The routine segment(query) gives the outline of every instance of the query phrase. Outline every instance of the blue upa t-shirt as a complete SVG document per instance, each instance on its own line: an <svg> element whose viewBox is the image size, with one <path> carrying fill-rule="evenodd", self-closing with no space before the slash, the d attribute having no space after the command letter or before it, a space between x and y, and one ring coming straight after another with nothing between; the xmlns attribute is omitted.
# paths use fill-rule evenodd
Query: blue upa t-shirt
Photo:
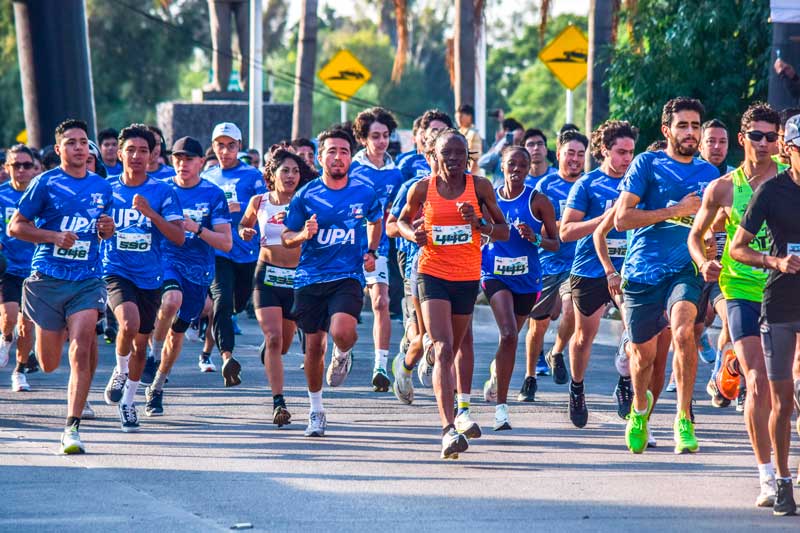
<svg viewBox="0 0 800 533"><path fill-rule="evenodd" d="M138 194L146 199L152 208L169 222L183 219L183 214L175 191L168 183L150 177L140 186L126 186L119 178L111 182L114 199L114 205L111 212L116 228L115 235L102 243L104 275L117 275L128 279L143 289L157 289L163 284L163 271L161 258L162 240L166 240L150 219L132 207L134 195Z"/></svg>
<svg viewBox="0 0 800 533"><path fill-rule="evenodd" d="M548 175L539 181L535 188L535 190L545 195L554 206L556 221L560 221L564 211L570 190L575 182L567 181L557 173ZM539 250L542 277L556 275L570 270L572 265L576 246L575 242L561 243L558 251L552 252L543 249Z"/></svg>
<svg viewBox="0 0 800 533"><path fill-rule="evenodd" d="M78 239L69 250L48 243L37 244L32 261L31 269L61 280L76 281L101 277L100 244L96 223L101 214L109 215L113 204L112 190L109 183L98 175L88 171L83 178L75 178L64 172L59 166L35 177L20 200L18 208L21 215L34 222L38 228L59 232L74 232Z"/></svg>
<svg viewBox="0 0 800 533"><path fill-rule="evenodd" d="M8 224L17 210L17 206L25 191L18 191L14 189L10 181L0 185L0 209L2 209L2 216L0 216L0 244L2 244L2 252L7 262L6 272L11 275L19 277L26 277L30 275L33 255L36 247L34 243L20 240L8 235L7 230Z"/></svg>
<svg viewBox="0 0 800 533"><path fill-rule="evenodd" d="M356 279L364 286L363 265L363 255L368 248L366 224L379 222L384 214L381 205L372 187L351 178L343 189L335 190L327 187L322 178L317 178L301 188L292 199L284 223L287 229L294 231L302 230L306 221L315 214L319 229L313 237L302 244L301 254L295 277L294 289L313 284L349 278Z"/></svg>
<svg viewBox="0 0 800 533"><path fill-rule="evenodd" d="M663 151L641 153L634 159L619 186L620 191L633 193L640 198L639 208L646 210L655 210L675 205L689 193L702 194L709 183L720 176L718 170L709 163L694 158L688 163L681 163L671 158ZM651 285L658 284L666 277L682 270L691 260L687 243L689 232L695 216L668 219L656 224L631 230L628 250L624 263L624 276L626 280Z"/></svg>
<svg viewBox="0 0 800 533"><path fill-rule="evenodd" d="M354 157L349 170L349 175L351 179L363 182L374 189L384 213L389 210L403 181L402 175L389 156L385 155L385 165L378 170L367 157L365 150L361 150ZM390 240L387 235L384 227L378 251L379 255L385 257L389 255Z"/></svg>

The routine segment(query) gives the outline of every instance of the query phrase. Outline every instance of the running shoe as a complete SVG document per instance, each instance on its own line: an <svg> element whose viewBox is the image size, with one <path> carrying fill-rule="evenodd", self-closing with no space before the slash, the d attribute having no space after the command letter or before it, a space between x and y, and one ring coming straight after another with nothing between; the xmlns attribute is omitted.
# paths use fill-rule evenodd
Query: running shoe
<svg viewBox="0 0 800 533"><path fill-rule="evenodd" d="M146 359L143 371L141 376L140 383L143 385L150 385L153 381L159 367L160 361L156 361L154 357L148 356Z"/></svg>
<svg viewBox="0 0 800 533"><path fill-rule="evenodd" d="M738 362L735 354L733 350L729 349L724 352L721 367L715 378L716 386L720 394L729 401L735 400L738 394L740 379L740 374Z"/></svg>
<svg viewBox="0 0 800 533"><path fill-rule="evenodd" d="M114 344L116 340L117 334L117 330L113 327L109 326L104 329L103 333L104 339L106 344Z"/></svg>
<svg viewBox="0 0 800 533"><path fill-rule="evenodd" d="M304 433L305 437L323 437L327 426L326 417L324 410L319 412L311 412L309 415L309 421Z"/></svg>
<svg viewBox="0 0 800 533"><path fill-rule="evenodd" d="M352 350L342 353L334 344L331 360L326 373L326 380L329 386L333 387L337 387L343 384L350 372L352 367Z"/></svg>
<svg viewBox="0 0 800 533"><path fill-rule="evenodd" d="M571 421L575 427L582 428L587 424L588 418L588 410L585 399L585 392L574 393L570 386L569 397L569 416Z"/></svg>
<svg viewBox="0 0 800 533"><path fill-rule="evenodd" d="M490 373L490 378L484 383L483 390L484 400L488 403L497 403L497 385L496 362L493 358L489 369Z"/></svg>
<svg viewBox="0 0 800 533"><path fill-rule="evenodd" d="M621 379L615 387L613 396L617 404L617 414L621 419L625 420L630 412L633 395L632 384L630 379Z"/></svg>
<svg viewBox="0 0 800 533"><path fill-rule="evenodd" d="M533 376L527 376L517 397L517 400L521 402L535 402L535 397L538 387L536 378Z"/></svg>
<svg viewBox="0 0 800 533"><path fill-rule="evenodd" d="M374 393L375 392L388 392L391 382L389 378L385 369L378 367L373 370L372 383Z"/></svg>
<svg viewBox="0 0 800 533"><path fill-rule="evenodd" d="M675 448L674 450L675 454L682 454L686 452L693 453L699 451L699 446L694 429L694 422L682 412L676 417L673 428L674 432Z"/></svg>
<svg viewBox="0 0 800 533"><path fill-rule="evenodd" d="M27 381L25 374L14 371L11 376L11 388L13 392L22 392L29 391L30 387Z"/></svg>
<svg viewBox="0 0 800 533"><path fill-rule="evenodd" d="M649 421L648 419L647 434L647 448L653 448L657 447L657 441L652 431L652 429L649 425Z"/></svg>
<svg viewBox="0 0 800 533"><path fill-rule="evenodd" d="M566 384L569 378L564 359L563 353L553 353L551 349L545 357L546 362L550 371L552 374L554 383L560 385Z"/></svg>
<svg viewBox="0 0 800 533"><path fill-rule="evenodd" d="M760 480L760 492L756 500L756 507L773 507L775 503L777 491L775 477L768 477Z"/></svg>
<svg viewBox="0 0 800 533"><path fill-rule="evenodd" d="M715 379L710 379L707 384L706 391L711 398L711 403L713 407L720 408L724 408L729 406L731 402L730 400L721 395L717 387Z"/></svg>
<svg viewBox="0 0 800 533"><path fill-rule="evenodd" d="M12 339L8 340L2 335L0 335L0 368L4 367L8 364L10 352L16 340L16 335L12 334Z"/></svg>
<svg viewBox="0 0 800 533"><path fill-rule="evenodd" d="M675 383L674 373L671 373L670 376L669 381L665 389L666 392L675 392L677 388L676 381Z"/></svg>
<svg viewBox="0 0 800 533"><path fill-rule="evenodd" d="M392 363L392 371L394 378L392 386L393 391L397 399L403 403L409 405L413 402L414 396L414 392L412 374L406 371L404 367L404 353L398 353L395 357Z"/></svg>
<svg viewBox="0 0 800 533"><path fill-rule="evenodd" d="M647 393L647 408L646 413L638 414L632 405L627 421L625 433L626 444L628 448L632 453L637 454L643 453L648 445L650 438L650 432L648 424L649 417L653 407L653 394L648 390Z"/></svg>
<svg viewBox="0 0 800 533"><path fill-rule="evenodd" d="M85 447L81 441L78 429L74 426L69 427L64 429L61 438L61 443L60 454L81 454L85 453Z"/></svg>
<svg viewBox="0 0 800 533"><path fill-rule="evenodd" d="M455 419L455 428L458 433L462 434L469 439L476 439L481 437L482 433L479 425L471 419L469 409L466 409L459 414Z"/></svg>
<svg viewBox="0 0 800 533"><path fill-rule="evenodd" d="M242 335L243 333L242 329L241 328L238 323L238 315L233 314L232 317L233 330L235 335Z"/></svg>
<svg viewBox="0 0 800 533"><path fill-rule="evenodd" d="M87 400L82 410L81 419L87 420L96 418L96 414L89 402Z"/></svg>
<svg viewBox="0 0 800 533"><path fill-rule="evenodd" d="M496 406L495 413L495 418L493 430L498 431L511 430L512 428L510 424L507 405L502 404Z"/></svg>
<svg viewBox="0 0 800 533"><path fill-rule="evenodd" d="M212 360L210 355L202 354L198 358L198 366L201 372L206 373L211 373L216 372L216 368Z"/></svg>
<svg viewBox="0 0 800 533"><path fill-rule="evenodd" d="M549 365L548 365L543 352L540 352L537 362L536 367L536 376L548 376L551 374Z"/></svg>
<svg viewBox="0 0 800 533"><path fill-rule="evenodd" d="M615 367L618 374L623 377L630 377L630 361L627 353L626 348L630 341L626 330L624 330L620 340L620 343L615 358Z"/></svg>
<svg viewBox="0 0 800 533"><path fill-rule="evenodd" d="M221 371L225 388L228 387L236 386L241 384L241 365L232 355L223 363Z"/></svg>
<svg viewBox="0 0 800 533"><path fill-rule="evenodd" d="M711 345L708 335L707 330L704 330L700 338L700 341L698 347L698 354L703 361L708 364L714 364L716 357L716 351Z"/></svg>
<svg viewBox="0 0 800 533"><path fill-rule="evenodd" d="M736 412L744 412L747 394L746 387L740 385L739 392L736 402Z"/></svg>
<svg viewBox="0 0 800 533"><path fill-rule="evenodd" d="M285 425L289 425L291 422L291 415L287 408L283 405L279 405L274 408L273 413L273 424L277 425L279 428Z"/></svg>
<svg viewBox="0 0 800 533"><path fill-rule="evenodd" d="M163 390L154 390L151 385L145 389L145 401L146 399L145 412L146 416L150 417L163 415Z"/></svg>
<svg viewBox="0 0 800 533"><path fill-rule="evenodd" d="M38 372L40 368L35 352L31 352L28 357L25 370L25 374L32 374Z"/></svg>
<svg viewBox="0 0 800 533"><path fill-rule="evenodd" d="M432 387L432 376L435 362L433 348L433 344L429 337L425 334L423 337L423 356L417 366L417 374L419 381L423 387L429 388Z"/></svg>
<svg viewBox="0 0 800 533"><path fill-rule="evenodd" d="M134 404L128 405L119 402L118 409L122 431L127 433L134 432L138 432L140 428L137 412Z"/></svg>
<svg viewBox="0 0 800 533"><path fill-rule="evenodd" d="M467 450L469 446L468 438L464 434L458 433L455 429L451 428L442 438L442 444L441 459L458 459L459 454Z"/></svg>
<svg viewBox="0 0 800 533"><path fill-rule="evenodd" d="M122 397L125 385L127 381L127 374L120 373L115 367L104 391L104 398L107 405L115 405L119 403Z"/></svg>
<svg viewBox="0 0 800 533"><path fill-rule="evenodd" d="M776 479L776 498L773 507L773 515L778 516L788 516L796 514L796 504L794 500L791 480Z"/></svg>

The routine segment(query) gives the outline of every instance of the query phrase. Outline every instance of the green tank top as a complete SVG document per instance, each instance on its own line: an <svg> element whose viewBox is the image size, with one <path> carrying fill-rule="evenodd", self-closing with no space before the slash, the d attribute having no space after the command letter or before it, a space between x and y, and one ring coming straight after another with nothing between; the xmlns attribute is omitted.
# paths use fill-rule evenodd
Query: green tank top
<svg viewBox="0 0 800 533"><path fill-rule="evenodd" d="M753 191L741 166L740 167L731 172L733 188L733 196L730 214L725 226L728 237L726 241L721 260L722 267L719 279L720 290L726 299L742 299L755 302L761 302L763 297L763 291L769 273L763 269L742 264L730 258L729 248L738 227L750 201ZM758 233L750 244L751 248L761 253L768 252L771 244L767 231L766 225L762 225Z"/></svg>

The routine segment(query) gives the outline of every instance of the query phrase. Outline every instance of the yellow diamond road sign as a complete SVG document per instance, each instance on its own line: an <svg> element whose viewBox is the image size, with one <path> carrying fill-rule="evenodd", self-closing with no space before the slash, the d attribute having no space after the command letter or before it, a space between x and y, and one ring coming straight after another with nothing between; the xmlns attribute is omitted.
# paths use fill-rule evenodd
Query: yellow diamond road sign
<svg viewBox="0 0 800 533"><path fill-rule="evenodd" d="M565 29L541 50L538 56L558 80L569 90L573 90L583 82L587 75L588 40L582 31L575 26L570 25Z"/></svg>
<svg viewBox="0 0 800 533"><path fill-rule="evenodd" d="M322 81L336 96L345 101L349 100L371 77L371 73L353 54L346 50L341 50L319 71L318 76Z"/></svg>

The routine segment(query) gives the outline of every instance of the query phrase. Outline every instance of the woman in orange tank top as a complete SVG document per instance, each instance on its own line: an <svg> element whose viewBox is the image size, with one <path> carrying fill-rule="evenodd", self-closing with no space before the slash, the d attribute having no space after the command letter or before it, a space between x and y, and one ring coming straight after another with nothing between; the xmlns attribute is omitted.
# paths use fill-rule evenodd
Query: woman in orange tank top
<svg viewBox="0 0 800 533"><path fill-rule="evenodd" d="M481 255L480 242L482 234L496 240L508 240L510 230L497 204L493 188L488 180L467 174L468 148L466 139L455 129L441 131L436 139L435 154L440 172L414 184L408 192L408 201L397 222L399 234L421 246L419 262L419 298L422 303L423 319L434 346L435 360L433 384L443 428L442 459L455 458L468 447L468 438L477 438L481 434L479 426L469 418L468 401L464 407L460 404L457 418L453 409L453 371L454 355L459 349L471 322L474 305L479 289ZM412 227L412 219L422 206L424 214L424 223L416 228ZM462 357L460 372L472 373L473 361Z"/></svg>

